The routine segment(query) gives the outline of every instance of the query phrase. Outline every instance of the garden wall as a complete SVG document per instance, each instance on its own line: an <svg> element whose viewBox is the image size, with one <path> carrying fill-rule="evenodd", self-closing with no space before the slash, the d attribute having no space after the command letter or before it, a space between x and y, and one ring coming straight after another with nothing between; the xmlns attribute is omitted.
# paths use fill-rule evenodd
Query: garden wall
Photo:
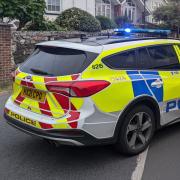
<svg viewBox="0 0 180 180"><path fill-rule="evenodd" d="M25 32L17 31L13 31L12 34L12 57L14 60L15 64L17 64L23 62L32 52L36 44L43 41L53 40L57 40L71 38L79 38L81 34L85 34L89 36L96 36L102 34L100 33L95 33L69 32L33 32L29 31ZM105 31L101 33L105 33L108 34Z"/></svg>

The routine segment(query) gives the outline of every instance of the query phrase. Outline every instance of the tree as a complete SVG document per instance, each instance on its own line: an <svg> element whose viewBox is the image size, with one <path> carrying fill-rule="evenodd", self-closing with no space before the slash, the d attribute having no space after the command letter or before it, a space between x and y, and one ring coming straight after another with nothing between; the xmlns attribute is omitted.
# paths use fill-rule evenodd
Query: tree
<svg viewBox="0 0 180 180"><path fill-rule="evenodd" d="M1 0L0 3L0 18L2 22L4 18L8 18L9 20L10 21L15 19L19 20L19 26L18 30L22 29L26 24L27 23L31 21L32 23L36 22L36 23L41 21L43 18L45 11L46 5L44 0L11 0L13 1L5 0Z"/></svg>
<svg viewBox="0 0 180 180"><path fill-rule="evenodd" d="M154 17L156 21L158 21L162 22L167 26L171 28L176 30L177 31L177 35L179 36L180 28L180 0L169 0L168 3L168 4L162 6L156 9L154 13Z"/></svg>

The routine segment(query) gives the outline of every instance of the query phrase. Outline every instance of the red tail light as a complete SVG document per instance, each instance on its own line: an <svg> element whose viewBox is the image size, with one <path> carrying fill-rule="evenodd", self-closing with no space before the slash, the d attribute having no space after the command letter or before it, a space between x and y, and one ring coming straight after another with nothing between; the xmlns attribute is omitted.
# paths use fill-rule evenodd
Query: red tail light
<svg viewBox="0 0 180 180"><path fill-rule="evenodd" d="M60 93L66 95L70 97L88 97L97 93L105 88L110 85L110 82L102 80L89 80L87 81L79 81L61 82L57 82L49 83L46 85L48 90L52 92Z"/></svg>

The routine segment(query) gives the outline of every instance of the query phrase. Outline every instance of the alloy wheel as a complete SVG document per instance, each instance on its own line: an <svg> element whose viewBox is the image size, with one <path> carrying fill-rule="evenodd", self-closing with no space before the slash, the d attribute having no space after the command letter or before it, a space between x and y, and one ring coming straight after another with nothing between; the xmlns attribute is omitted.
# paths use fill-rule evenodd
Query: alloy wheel
<svg viewBox="0 0 180 180"><path fill-rule="evenodd" d="M137 112L129 122L126 133L127 143L129 147L130 148L134 150L140 149L141 148L145 146L149 140L151 136L152 126L152 120L149 114L148 114L144 112Z"/></svg>

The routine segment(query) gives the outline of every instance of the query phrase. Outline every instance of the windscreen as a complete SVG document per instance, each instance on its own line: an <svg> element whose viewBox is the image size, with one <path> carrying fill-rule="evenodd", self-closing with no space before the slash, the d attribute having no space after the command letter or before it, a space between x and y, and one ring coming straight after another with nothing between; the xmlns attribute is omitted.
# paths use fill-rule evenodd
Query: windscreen
<svg viewBox="0 0 180 180"><path fill-rule="evenodd" d="M55 47L40 46L36 48L34 52L20 68L20 70L26 73L39 75L48 76L62 76L67 75L76 74L80 73L88 67L98 55L98 54L90 52L87 52L79 50L69 49L67 48Z"/></svg>

